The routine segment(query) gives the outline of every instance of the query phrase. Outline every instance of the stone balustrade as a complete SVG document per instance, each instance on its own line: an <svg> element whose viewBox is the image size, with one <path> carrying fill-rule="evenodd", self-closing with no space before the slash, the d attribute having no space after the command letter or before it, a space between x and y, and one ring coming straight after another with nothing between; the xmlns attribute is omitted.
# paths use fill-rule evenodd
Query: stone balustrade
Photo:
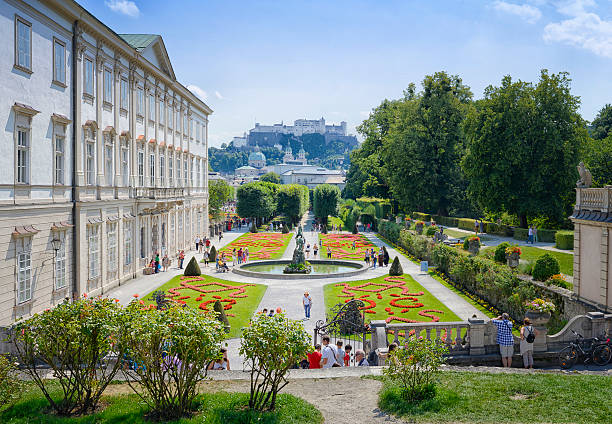
<svg viewBox="0 0 612 424"><path fill-rule="evenodd" d="M161 199L178 198L183 197L184 193L184 188L174 188L152 187L138 187L134 189L134 197L144 199Z"/></svg>
<svg viewBox="0 0 612 424"><path fill-rule="evenodd" d="M406 337L414 336L432 340L438 340L448 346L448 356L458 360L472 358L476 361L487 356L495 356L499 354L499 348L496 342L497 328L492 322L474 318L467 321L451 322L388 324L384 321L372 321L370 325L372 348L379 354L379 365L384 365L387 356L389 340L396 343L401 347ZM604 314L600 312L590 312L585 315L580 315L572 318L560 332L554 335L548 335L546 327L535 325L538 335L534 343L534 352L545 354L554 354L576 338L572 330L582 335L586 338L595 337L607 333L612 335L612 314ZM515 336L515 352L518 352L519 338Z"/></svg>
<svg viewBox="0 0 612 424"><path fill-rule="evenodd" d="M576 199L575 210L576 212L585 211L589 211L607 213L612 213L612 186L607 186L603 188L576 188Z"/></svg>

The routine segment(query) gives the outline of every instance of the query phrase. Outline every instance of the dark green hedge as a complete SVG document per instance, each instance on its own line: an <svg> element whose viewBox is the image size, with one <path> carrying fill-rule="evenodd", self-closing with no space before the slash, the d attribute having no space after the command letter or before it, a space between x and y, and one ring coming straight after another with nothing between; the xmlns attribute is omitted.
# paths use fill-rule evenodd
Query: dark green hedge
<svg viewBox="0 0 612 424"><path fill-rule="evenodd" d="M558 231L555 236L555 245L557 249L572 250L574 247L574 231Z"/></svg>
<svg viewBox="0 0 612 424"><path fill-rule="evenodd" d="M429 214L424 213L420 212L414 212L411 214L413 219L418 220L424 221L425 222L429 222L431 219L431 215Z"/></svg>

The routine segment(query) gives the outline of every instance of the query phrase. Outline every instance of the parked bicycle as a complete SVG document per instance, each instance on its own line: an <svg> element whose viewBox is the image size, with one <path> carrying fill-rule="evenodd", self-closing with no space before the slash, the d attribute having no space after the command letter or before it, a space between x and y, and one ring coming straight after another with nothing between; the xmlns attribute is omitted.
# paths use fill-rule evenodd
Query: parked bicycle
<svg viewBox="0 0 612 424"><path fill-rule="evenodd" d="M560 367L564 369L572 368L579 360L586 364L592 362L598 365L604 365L608 363L612 354L612 349L610 346L610 340L607 336L603 339L597 338L585 338L580 334L571 329L573 334L578 338L574 341L570 342L570 344L559 352L558 358Z"/></svg>

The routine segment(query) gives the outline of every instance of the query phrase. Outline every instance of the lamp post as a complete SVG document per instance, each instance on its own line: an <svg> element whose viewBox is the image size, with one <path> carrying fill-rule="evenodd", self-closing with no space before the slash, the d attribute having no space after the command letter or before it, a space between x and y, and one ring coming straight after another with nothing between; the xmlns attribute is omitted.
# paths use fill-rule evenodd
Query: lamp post
<svg viewBox="0 0 612 424"><path fill-rule="evenodd" d="M57 237L59 236L54 236L54 237L51 241L51 245L55 253L55 255L57 255L57 251L60 249L61 245L61 240Z"/></svg>

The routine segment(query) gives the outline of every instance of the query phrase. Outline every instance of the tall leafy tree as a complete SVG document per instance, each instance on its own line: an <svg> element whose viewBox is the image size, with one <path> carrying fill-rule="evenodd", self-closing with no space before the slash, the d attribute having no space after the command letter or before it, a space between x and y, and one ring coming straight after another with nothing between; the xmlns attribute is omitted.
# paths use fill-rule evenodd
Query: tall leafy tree
<svg viewBox="0 0 612 424"><path fill-rule="evenodd" d="M309 191L307 187L299 184L291 184L287 185L281 185L279 188L277 198L277 212L286 216L293 224L297 223L309 207Z"/></svg>
<svg viewBox="0 0 612 424"><path fill-rule="evenodd" d="M590 129L590 133L594 140L602 140L608 136L612 130L612 105L606 104L599 112L591 124Z"/></svg>
<svg viewBox="0 0 612 424"><path fill-rule="evenodd" d="M222 180L216 180L209 183L209 212L213 217L215 219L219 219L222 214L222 206L227 202L234 198L234 189L226 181Z"/></svg>
<svg viewBox="0 0 612 424"><path fill-rule="evenodd" d="M584 154L584 162L592 174L593 178L593 186L597 187L601 187L612 184L612 135L600 140L595 139L588 142Z"/></svg>
<svg viewBox="0 0 612 424"><path fill-rule="evenodd" d="M273 172L269 172L260 177L260 181L274 183L276 184L280 184L280 176L276 173Z"/></svg>
<svg viewBox="0 0 612 424"><path fill-rule="evenodd" d="M337 186L326 184L321 184L316 187L314 193L314 215L318 218L326 225L329 215L336 216L338 212L338 205L340 198L340 191Z"/></svg>
<svg viewBox="0 0 612 424"><path fill-rule="evenodd" d="M570 197L577 177L576 166L581 146L587 137L586 126L578 112L579 99L570 92L570 80L567 73L550 74L542 69L538 85L514 80L509 76L504 77L500 87L489 86L485 91L484 99L479 102L476 110L469 114L465 124L468 146L461 165L469 181L469 192L480 206L494 212L507 211L519 217L521 226L526 227L528 216L544 215L560 219L564 216L571 202Z"/></svg>
<svg viewBox="0 0 612 424"><path fill-rule="evenodd" d="M449 75L445 72L438 72L433 75L426 76L422 83L422 92L415 94L413 85L405 93L403 101L399 102L395 118L383 139L383 144L381 157L384 163L384 172L394 198L407 210L421 210L436 211L442 215L447 215L454 193L461 184L460 161L463 150L463 135L461 126L472 101L472 93L459 77Z"/></svg>
<svg viewBox="0 0 612 424"><path fill-rule="evenodd" d="M237 191L237 211L239 216L244 217L256 218L260 220L271 217L274 213L276 209L276 198L278 187L276 184L264 182L252 182L240 186Z"/></svg>

